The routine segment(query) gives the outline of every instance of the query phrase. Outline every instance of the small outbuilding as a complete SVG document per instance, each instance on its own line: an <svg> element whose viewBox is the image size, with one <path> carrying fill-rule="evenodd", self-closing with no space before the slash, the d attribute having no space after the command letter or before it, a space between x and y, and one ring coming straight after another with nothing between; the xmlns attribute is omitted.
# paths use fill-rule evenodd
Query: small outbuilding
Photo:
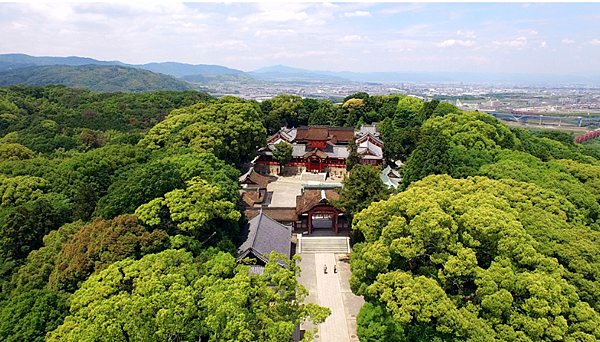
<svg viewBox="0 0 600 342"><path fill-rule="evenodd" d="M397 189L401 181L401 177L399 173L391 168L392 167L388 166L380 173L380 178L385 185L390 189Z"/></svg>
<svg viewBox="0 0 600 342"><path fill-rule="evenodd" d="M284 225L269 217L261 210L258 215L251 219L242 230L242 234L247 236L246 240L238 249L238 261L247 257L257 259L257 265L265 266L268 261L268 255L273 251L283 254L291 259L291 243L292 227ZM284 262L279 262L281 266L285 267Z"/></svg>

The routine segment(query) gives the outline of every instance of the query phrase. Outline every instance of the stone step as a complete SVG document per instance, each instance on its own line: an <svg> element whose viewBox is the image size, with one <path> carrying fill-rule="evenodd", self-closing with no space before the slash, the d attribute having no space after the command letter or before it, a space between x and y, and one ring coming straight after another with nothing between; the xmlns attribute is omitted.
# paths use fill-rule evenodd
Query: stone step
<svg viewBox="0 0 600 342"><path fill-rule="evenodd" d="M301 239L301 253L316 253L320 252L333 253L349 253L348 246L348 237L332 237L326 238L308 237Z"/></svg>
<svg viewBox="0 0 600 342"><path fill-rule="evenodd" d="M323 182L326 180L327 174L325 173L316 173L316 174L309 172L305 171L301 173L301 175L300 179L303 181L316 181Z"/></svg>

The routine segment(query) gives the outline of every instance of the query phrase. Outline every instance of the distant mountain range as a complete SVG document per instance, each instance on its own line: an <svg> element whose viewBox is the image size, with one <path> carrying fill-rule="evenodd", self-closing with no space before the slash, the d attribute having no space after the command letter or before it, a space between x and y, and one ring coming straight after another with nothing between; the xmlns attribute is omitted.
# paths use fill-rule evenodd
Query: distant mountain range
<svg viewBox="0 0 600 342"><path fill-rule="evenodd" d="M4 71L0 72L0 86L6 86L18 84L44 86L50 84L61 84L74 88L84 88L98 92L146 92L160 90L173 90L177 91L192 90L199 90L201 87L169 75L160 74L141 69L112 65L53 65L49 66L36 66Z"/></svg>
<svg viewBox="0 0 600 342"><path fill-rule="evenodd" d="M333 83L342 84L352 82L387 83L417 83L440 82L491 83L548 84L600 84L600 75L596 74L563 75L547 74L485 73L463 72L372 72L364 73L345 71L310 70L278 65L261 68L251 72L247 72L218 65L190 64L170 62L139 64L128 64L118 61L100 61L95 59L82 57L38 57L21 54L2 54L0 58L0 84L15 84L12 82L25 82L41 84L47 81L58 81L62 80L63 84L88 84L95 89L119 89L114 80L102 80L98 78L112 73L115 69L106 69L103 73L97 68L75 68L85 66L132 68L154 73L154 75L129 72L129 76L125 77L131 85L126 85L124 80L120 91L136 91L144 87L131 86L134 76L145 80L154 79L160 75L164 77L172 76L180 79L167 80L165 77L162 82L154 82L149 88L153 88L162 84L169 89L198 88L186 82L207 85L224 82L250 83L255 82L325 83ZM53 69L52 66L68 66L76 69L63 69ZM93 73L93 77L84 77L82 73ZM71 76L66 77L56 74L60 71ZM94 79L94 82L82 82L83 79Z"/></svg>
<svg viewBox="0 0 600 342"><path fill-rule="evenodd" d="M196 65L172 62L143 64L137 65L123 63L119 61L100 61L95 59L75 56L65 57L37 57L24 54L1 54L0 59L0 85L23 84L32 85L62 84L72 87L84 87L94 91L105 92L109 91L138 92L161 90L188 90L201 88L191 83L209 84L226 80L244 82L253 81L243 71L216 65Z"/></svg>
<svg viewBox="0 0 600 342"><path fill-rule="evenodd" d="M477 83L513 83L536 84L549 84L553 83L560 84L596 84L600 83L600 75L596 74L580 75L535 74L499 73L450 72L376 72L362 73L346 71L339 72L320 70L316 71L290 67L282 65L276 65L258 69L251 73L252 76L257 75L270 75L283 74L290 78L294 75L298 75L297 78L306 79L310 74L317 79L321 79L327 76L340 80L359 82L392 83L435 82L454 82Z"/></svg>

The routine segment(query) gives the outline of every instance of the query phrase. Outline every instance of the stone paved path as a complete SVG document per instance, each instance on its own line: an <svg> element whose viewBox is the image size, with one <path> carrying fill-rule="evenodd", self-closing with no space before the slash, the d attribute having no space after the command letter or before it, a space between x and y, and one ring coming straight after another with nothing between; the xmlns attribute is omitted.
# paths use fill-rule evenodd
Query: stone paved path
<svg viewBox="0 0 600 342"><path fill-rule="evenodd" d="M348 281L351 275L350 266L347 260L349 254L319 253L301 253L302 260L299 265L302 271L299 282L309 290L309 295L304 301L315 303L330 308L332 313L325 322L318 326L318 332L314 342L359 342L356 333L356 318L364 302L363 298L355 295L351 292ZM300 327L304 330L311 330L315 327L308 322ZM324 263L328 265L328 274L323 274L323 268ZM333 273L333 264L337 264L338 273Z"/></svg>
<svg viewBox="0 0 600 342"><path fill-rule="evenodd" d="M330 308L332 313L325 322L320 325L319 329L321 332L321 340L331 342L349 342L349 337L345 314L344 306L339 279L339 273L333 273L333 266L336 262L335 255L331 253L315 254L315 267L317 271L317 277L319 305ZM323 265L328 265L328 272L326 275L323 271Z"/></svg>

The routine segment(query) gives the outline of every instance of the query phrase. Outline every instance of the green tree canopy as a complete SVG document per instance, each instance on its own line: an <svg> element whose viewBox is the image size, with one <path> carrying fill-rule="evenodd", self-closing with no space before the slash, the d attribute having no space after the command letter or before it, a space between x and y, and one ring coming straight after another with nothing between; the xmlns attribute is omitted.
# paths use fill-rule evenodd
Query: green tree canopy
<svg viewBox="0 0 600 342"><path fill-rule="evenodd" d="M294 95L283 94L277 96L270 100L271 104L271 110L268 117L277 118L279 121L279 125L289 126L291 127L299 125L301 120L299 116L303 110L303 101L301 97Z"/></svg>
<svg viewBox="0 0 600 342"><path fill-rule="evenodd" d="M50 276L49 281L51 288L55 290L76 291L79 283L84 281L93 273L98 273L114 262L128 258L139 259L144 255L158 252L170 248L170 241L168 235L163 230L156 230L150 233L138 224L136 216L131 215L123 215L110 220L96 220L75 233L71 240L64 244L60 252L56 257L55 266Z"/></svg>
<svg viewBox="0 0 600 342"><path fill-rule="evenodd" d="M272 152L273 154L273 159L278 162L281 166L285 166L292 158L293 149L291 145L282 141L274 146L276 149Z"/></svg>
<svg viewBox="0 0 600 342"><path fill-rule="evenodd" d="M72 239L73 235L79 231L84 225L81 220L61 226L58 230L54 230L48 233L43 239L43 247L33 251L28 255L23 266L20 267L13 275L9 287L3 288L3 292L10 293L14 296L35 289L44 289L48 284L50 275L54 269L57 256L61 251L66 243Z"/></svg>
<svg viewBox="0 0 600 342"><path fill-rule="evenodd" d="M353 139L351 139L348 144L347 149L349 154L347 159L346 160L346 168L349 172L350 171L357 165L359 165L360 161L360 156L358 153L358 147L356 143Z"/></svg>
<svg viewBox="0 0 600 342"><path fill-rule="evenodd" d="M273 254L262 275L249 275L247 266L236 264L233 256L220 252L203 263L194 262L192 255L182 250L168 250L157 254L150 254L137 261L130 259L117 262L98 274L91 276L71 298L70 314L59 328L49 334L48 342L125 341L274 341L288 342L295 326L305 320L310 320L316 323L324 322L330 311L312 304L301 304L307 293L306 289L297 283L296 277L300 271L295 260L285 261L288 267L282 268L276 262L282 256Z"/></svg>
<svg viewBox="0 0 600 342"><path fill-rule="evenodd" d="M343 179L342 183L343 187L335 190L339 193L339 200L333 200L332 203L335 207L343 208L346 216L351 224L354 216L364 209L368 207L371 203L387 199L390 193L387 187L381 180L380 176L381 168L370 165L360 165L353 166L351 174Z"/></svg>
<svg viewBox="0 0 600 342"><path fill-rule="evenodd" d="M165 120L153 127L139 143L141 146L154 150L165 147L172 148L188 148L197 153L211 153L229 163L240 165L244 162L251 160L256 153L257 148L266 145L266 130L256 109L252 103L217 103L210 105L199 104L173 111Z"/></svg>
<svg viewBox="0 0 600 342"><path fill-rule="evenodd" d="M404 128L422 124L425 118L420 115L422 111L424 105L423 101L415 97L407 96L400 99L398 103L396 111L394 115L394 123L397 128Z"/></svg>
<svg viewBox="0 0 600 342"><path fill-rule="evenodd" d="M364 234L366 243L355 245L351 258L352 277L350 283L354 292L365 296L367 301L382 304L401 326L406 340L413 341L431 340L502 341L575 340L600 338L600 316L598 312L598 291L595 287L599 266L600 234L584 225L584 216L564 197L531 184L505 180L498 181L482 177L455 180L446 175L428 177L388 200L374 203L356 216L353 227Z"/></svg>
<svg viewBox="0 0 600 342"><path fill-rule="evenodd" d="M17 207L9 209L3 213L6 217L0 217L0 256L19 260L26 258L28 253L42 247L43 237L51 231L59 228L70 217L71 209L63 199L60 199L55 196L44 197Z"/></svg>
<svg viewBox="0 0 600 342"><path fill-rule="evenodd" d="M32 290L11 298L8 302L0 306L0 339L5 342L43 342L47 333L55 329L62 324L65 316L67 316L69 306L66 295L62 293L45 290Z"/></svg>
<svg viewBox="0 0 600 342"><path fill-rule="evenodd" d="M145 224L152 227L168 226L172 224L176 225L178 231L188 233L202 241L215 233L222 237L227 237L232 240L236 240L239 229L239 221L242 216L239 210L239 195L234 203L219 187L210 184L199 177L195 177L186 183L188 188L174 190L141 206L135 211L135 215Z"/></svg>
<svg viewBox="0 0 600 342"><path fill-rule="evenodd" d="M33 158L35 155L33 151L26 147L17 143L0 143L0 163L9 160L20 160Z"/></svg>

